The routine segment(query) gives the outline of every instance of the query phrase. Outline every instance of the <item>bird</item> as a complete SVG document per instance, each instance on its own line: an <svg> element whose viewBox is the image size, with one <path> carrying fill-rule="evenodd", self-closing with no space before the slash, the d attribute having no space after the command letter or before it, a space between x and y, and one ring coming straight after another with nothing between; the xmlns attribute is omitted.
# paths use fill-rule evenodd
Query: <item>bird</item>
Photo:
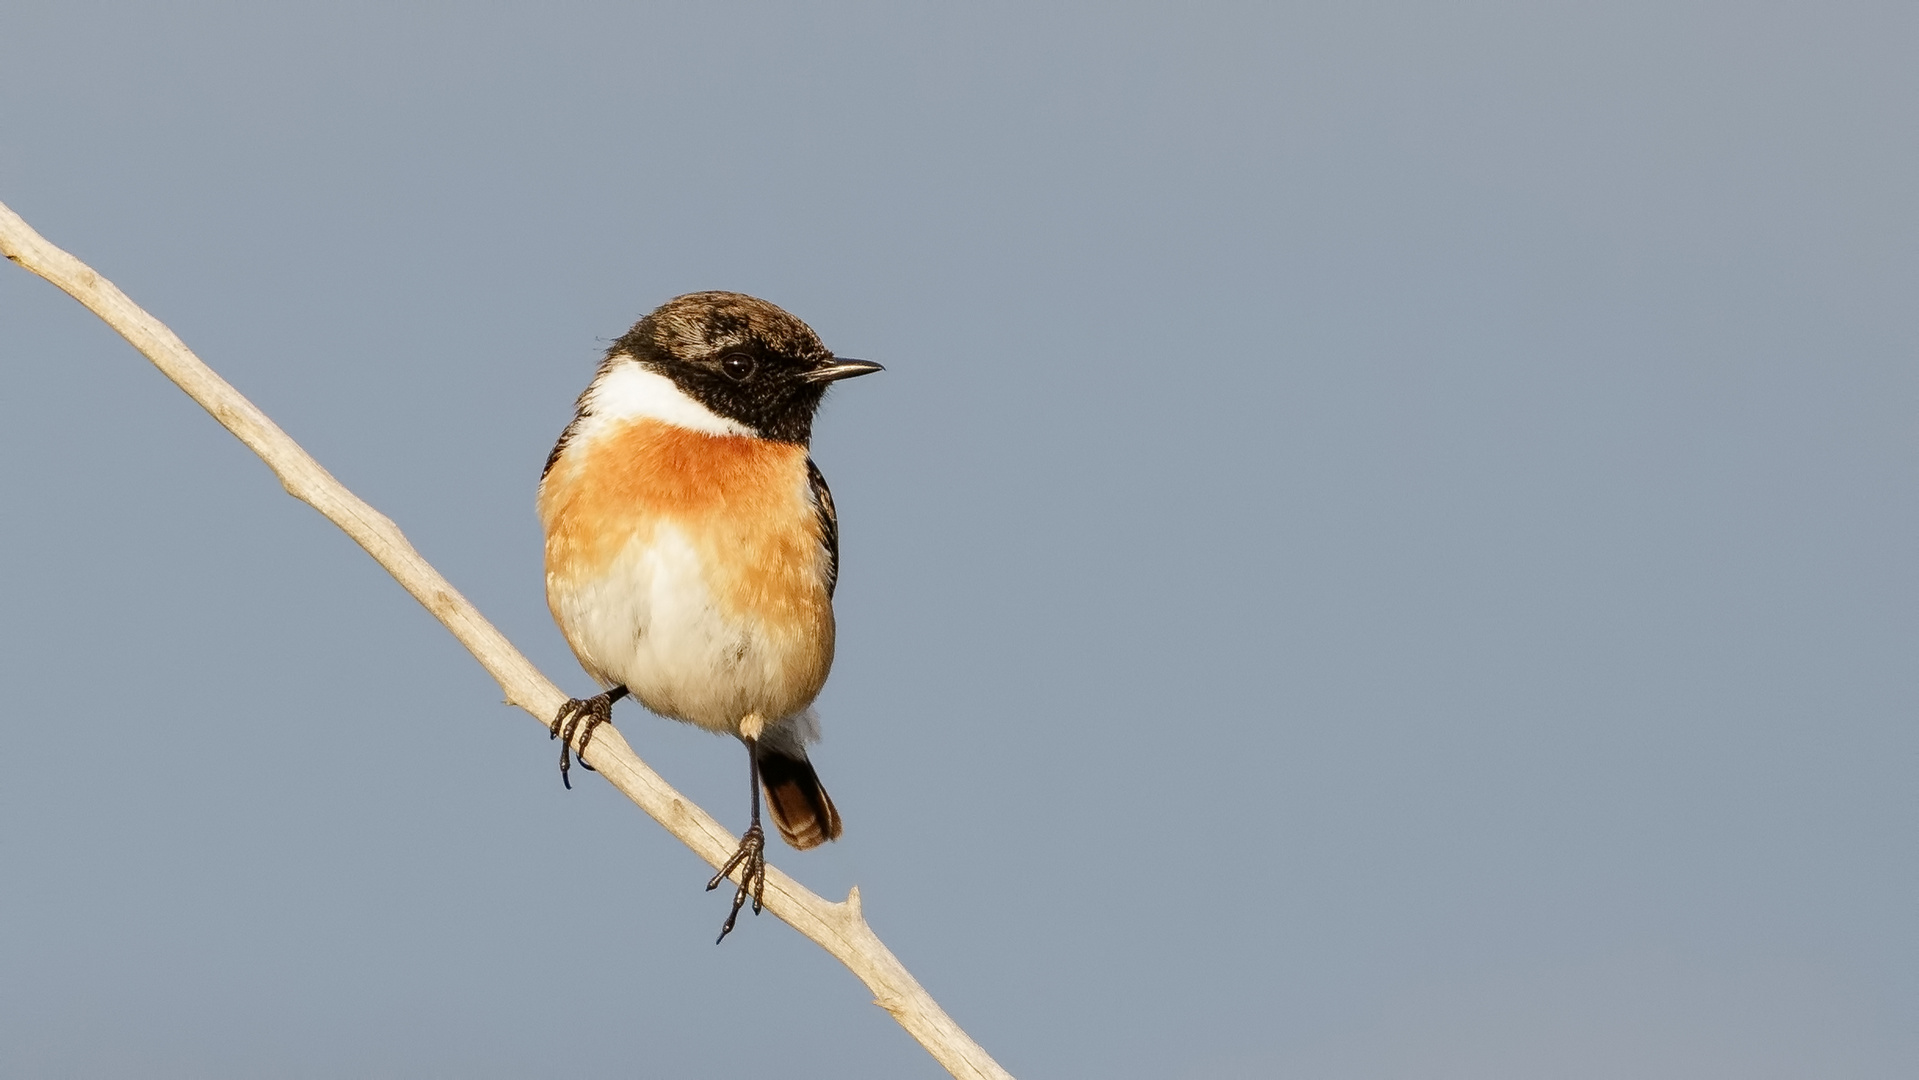
<svg viewBox="0 0 1919 1080"><path fill-rule="evenodd" d="M716 943L724 941L749 896L758 915L766 878L760 795L786 844L803 851L840 837L842 822L805 749L820 735L814 704L834 660L839 523L832 495L809 451L813 422L827 389L842 380L884 370L880 363L834 356L806 323L770 302L739 293L708 290L670 298L610 345L545 464L535 500L543 528L546 595L551 614L583 669L604 691L560 706L549 730L561 742L560 777L569 789L568 752L583 755L597 726L610 722L612 704L629 695L658 715L736 738L747 748L751 797L749 824L733 856L706 885L711 892L739 868L738 887Z"/></svg>

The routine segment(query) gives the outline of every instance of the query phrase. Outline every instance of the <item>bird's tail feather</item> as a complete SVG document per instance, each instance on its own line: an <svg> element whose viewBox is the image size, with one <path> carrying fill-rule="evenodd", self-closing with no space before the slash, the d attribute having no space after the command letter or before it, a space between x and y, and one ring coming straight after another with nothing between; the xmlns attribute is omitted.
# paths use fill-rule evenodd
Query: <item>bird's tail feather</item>
<svg viewBox="0 0 1919 1080"><path fill-rule="evenodd" d="M758 752L760 775L770 813L784 840L795 849L805 850L838 838L842 831L841 819L802 748L797 754L761 743Z"/></svg>

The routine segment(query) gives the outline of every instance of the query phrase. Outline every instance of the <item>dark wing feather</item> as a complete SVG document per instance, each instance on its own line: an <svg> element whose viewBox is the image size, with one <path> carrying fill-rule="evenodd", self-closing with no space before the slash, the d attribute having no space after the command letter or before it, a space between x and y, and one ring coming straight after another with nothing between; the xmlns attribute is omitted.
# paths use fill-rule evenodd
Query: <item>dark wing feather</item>
<svg viewBox="0 0 1919 1080"><path fill-rule="evenodd" d="M839 557L837 516L830 491L823 475L810 456L807 461L808 478L821 534L821 542L828 556L827 579L826 583L830 599L835 591L838 573Z"/></svg>
<svg viewBox="0 0 1919 1080"><path fill-rule="evenodd" d="M563 453L574 436L580 422L580 417L576 416L563 431L550 453L541 473L541 480L544 481Z"/></svg>

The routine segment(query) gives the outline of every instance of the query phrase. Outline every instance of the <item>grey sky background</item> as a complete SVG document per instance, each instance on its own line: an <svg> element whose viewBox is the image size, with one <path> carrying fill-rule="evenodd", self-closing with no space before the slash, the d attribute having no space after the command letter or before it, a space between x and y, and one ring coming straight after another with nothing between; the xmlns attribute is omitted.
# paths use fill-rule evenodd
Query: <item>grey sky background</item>
<svg viewBox="0 0 1919 1080"><path fill-rule="evenodd" d="M125 288L378 508L563 686L588 688L543 608L533 483L605 343L669 295L715 287L761 294L810 321L831 348L890 368L834 392L814 448L842 508L841 644L816 759L848 822L842 843L774 861L829 897L860 885L872 924L960 1022L1020 1077L1330 1078L1901 1077L1919 1073L1919 768L1914 471L1919 462L1919 16L1911 4L758 5L117 4L0 2L0 199ZM936 1077L938 1070L831 959L767 916L713 947L724 906L695 859L597 779L563 792L547 739L387 577L88 313L24 271L0 268L0 1075L27 1077ZM745 818L737 747L622 706L615 719L643 756L734 828Z"/></svg>

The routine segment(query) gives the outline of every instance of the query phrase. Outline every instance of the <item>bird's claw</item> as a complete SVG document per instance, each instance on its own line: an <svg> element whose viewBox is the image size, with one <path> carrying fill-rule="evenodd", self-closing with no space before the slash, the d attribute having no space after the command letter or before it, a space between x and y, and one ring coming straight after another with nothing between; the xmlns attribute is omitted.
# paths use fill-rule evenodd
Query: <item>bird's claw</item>
<svg viewBox="0 0 1919 1080"><path fill-rule="evenodd" d="M753 901L753 912L756 916L762 911L765 880L764 833L760 824L756 821L741 838L739 846L731 858L707 884L707 892L716 889L737 868L741 869L739 884L728 915L716 940L717 945L734 929L736 919L750 894Z"/></svg>
<svg viewBox="0 0 1919 1080"><path fill-rule="evenodd" d="M584 752L590 744L595 729L602 724L610 723L612 702L624 694L611 691L586 699L569 699L558 711L549 729L550 738L557 738L562 742L559 764L563 785L570 790L569 770L572 759L577 758L579 765L589 771L596 771L584 758Z"/></svg>

